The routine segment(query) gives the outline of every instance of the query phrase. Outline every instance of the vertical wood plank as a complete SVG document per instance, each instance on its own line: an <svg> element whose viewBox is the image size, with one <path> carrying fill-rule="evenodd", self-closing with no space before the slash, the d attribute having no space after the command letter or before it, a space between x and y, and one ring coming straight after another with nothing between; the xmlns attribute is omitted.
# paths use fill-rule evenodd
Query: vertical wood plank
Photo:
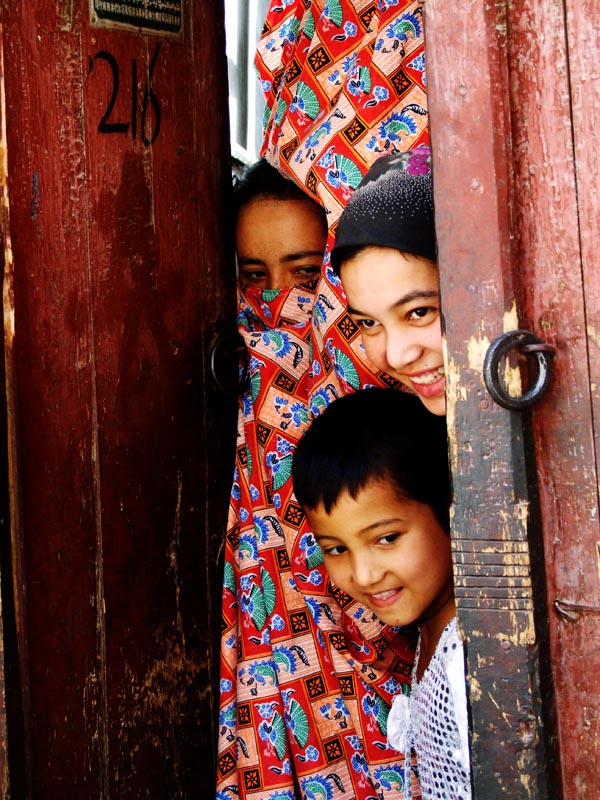
<svg viewBox="0 0 600 800"><path fill-rule="evenodd" d="M12 389L12 345L14 337L13 270L12 244L10 233L10 209L8 193L8 168L6 130L6 109L4 85L4 57L1 26L0 28L0 262L2 266L2 326L0 330L0 790L3 800L10 796L8 753L8 717L13 708L12 703L7 702L5 663L5 642L10 636L8 626L5 639L5 617L14 609L8 604L5 608L4 597L12 598L10 533L11 523L9 483L9 458L8 407L14 404Z"/></svg>
<svg viewBox="0 0 600 800"><path fill-rule="evenodd" d="M596 9L557 3L549 4L539 0L511 13L512 106L516 173L520 192L515 207L525 322L557 347L552 386L546 398L534 408L533 415L546 560L547 592L551 606L550 619L551 651L564 793L568 798L600 796L600 772L589 767L600 758L600 704L596 679L600 671L600 613L575 614L573 621L556 613L551 604L555 601L600 607L598 479L593 417L600 411L598 339L595 335L600 319L598 184L600 176L598 153L599 91L589 72L596 70L600 51L600 28ZM535 69L517 69L526 64L535 64Z"/></svg>
<svg viewBox="0 0 600 800"><path fill-rule="evenodd" d="M599 263L600 215L600 21L598 17L596 4L591 0L576 4L567 0L566 11L568 56L570 81L578 207L587 336L595 437L596 461L600 443L600 274Z"/></svg>
<svg viewBox="0 0 600 800"><path fill-rule="evenodd" d="M434 181L441 284L448 352L448 415L455 496L453 520L453 549L458 616L465 636L472 717L473 778L476 799L547 797L539 690L539 669L534 620L532 577L534 571L528 538L528 498L521 418L494 405L483 384L483 360L489 344L504 331L519 328L515 304L511 216L512 182L505 3L470 2L468 14L456 14L455 8L438 0L427 0L425 26L428 61L428 96L434 160ZM518 380L514 369L510 379Z"/></svg>
<svg viewBox="0 0 600 800"><path fill-rule="evenodd" d="M235 403L216 395L207 381L208 349L218 327L234 323L234 273L224 208L230 184L223 5L185 3L185 33L177 40L89 27L88 3L52 6L36 0L1 9L10 64L8 72L10 187L15 206L11 224L15 245L15 432L20 522L15 528L18 636L30 794L35 797L202 797L214 793L214 712L219 653L210 649L220 627L217 551L224 532L234 453ZM114 106L100 129L114 86L115 68L120 78Z"/></svg>
<svg viewBox="0 0 600 800"><path fill-rule="evenodd" d="M81 68L78 36L71 32L57 33L54 7L18 3L2 12L5 52L11 223L14 257L15 334L13 360L17 406L12 421L18 454L15 490L20 506L14 537L18 649L22 678L27 782L34 796L60 785L99 795L103 785L101 773L102 733L101 674L97 638L95 559L96 545L93 404L93 378L90 355L83 132L81 117Z"/></svg>
<svg viewBox="0 0 600 800"><path fill-rule="evenodd" d="M214 667L209 650L212 627L219 628L219 611L210 607L210 589L216 573L215 541L221 537L232 466L227 451L216 444L230 439L233 456L234 414L223 414L227 406L206 387L205 354L216 325L228 308L233 323L233 268L226 277L224 199L227 182L226 96L223 92L224 42L219 5L205 11L196 7L188 22L193 28L184 40L164 40L96 29L89 30L88 54L110 53L119 67L124 92L113 109L113 120L130 122L127 133L103 136L96 127L110 95L111 71L107 61L97 58L85 82L91 219L97 223L90 231L91 269L98 405L103 532L102 540L106 637L108 735L111 767L109 782L113 795L128 798L143 780L173 797L187 797L194 786L212 790L214 762L209 700ZM143 101L152 64L151 90L161 108L160 130L151 148L143 144ZM148 114L147 139L157 130L158 116ZM209 453L218 453L224 464L203 465ZM133 137L132 108L137 109L137 136ZM187 764L180 766L182 741L186 746ZM215 525L218 497L222 524Z"/></svg>

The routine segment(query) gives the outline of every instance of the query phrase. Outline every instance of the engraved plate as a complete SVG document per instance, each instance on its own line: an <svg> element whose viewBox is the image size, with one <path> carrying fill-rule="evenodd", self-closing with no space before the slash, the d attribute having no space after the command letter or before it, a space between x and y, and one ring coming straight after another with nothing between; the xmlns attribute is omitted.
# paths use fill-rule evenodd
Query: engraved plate
<svg viewBox="0 0 600 800"><path fill-rule="evenodd" d="M90 0L90 14L92 24L103 27L112 28L123 28L156 35L164 35L179 36L182 31L182 0Z"/></svg>

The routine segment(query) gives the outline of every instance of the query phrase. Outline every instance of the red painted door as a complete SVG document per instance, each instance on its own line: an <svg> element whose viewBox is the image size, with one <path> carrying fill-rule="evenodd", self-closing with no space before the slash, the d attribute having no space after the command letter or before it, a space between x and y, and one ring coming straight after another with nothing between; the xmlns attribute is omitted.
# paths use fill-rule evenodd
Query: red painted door
<svg viewBox="0 0 600 800"><path fill-rule="evenodd" d="M588 798L600 796L600 692L600 595L597 443L599 434L600 218L598 201L600 97L597 68L600 51L600 23L595 2L471 3L457 14L456 4L430 0L426 3L426 41L436 209L448 353L449 416L455 485L454 550L459 616L466 637L472 719L475 798ZM495 404L484 384L483 371L487 349L500 334L525 328L556 349L549 392L530 410L514 411ZM500 377L512 394L519 395L521 382L535 381L537 356L521 354L516 344Z"/></svg>
<svg viewBox="0 0 600 800"><path fill-rule="evenodd" d="M9 764L3 773L4 795L37 798L209 798L214 787L214 650L220 628L218 557L233 463L235 408L212 388L208 378L208 350L216 330L234 316L233 272L225 228L224 202L230 184L223 12L222 3L79 0L17 0L1 7L4 104L2 230L5 264L4 316L7 400L1 407L10 473L11 526L2 523L2 586L15 588L3 597L8 723L2 726Z"/></svg>

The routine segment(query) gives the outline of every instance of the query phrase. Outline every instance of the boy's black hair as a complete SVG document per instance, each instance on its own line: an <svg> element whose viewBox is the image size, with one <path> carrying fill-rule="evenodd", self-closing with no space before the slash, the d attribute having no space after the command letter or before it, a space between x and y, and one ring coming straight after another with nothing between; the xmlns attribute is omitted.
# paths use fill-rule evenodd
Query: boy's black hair
<svg viewBox="0 0 600 800"><path fill-rule="evenodd" d="M327 228L326 216L323 207L298 185L292 180L285 177L274 167L263 158L246 167L234 185L233 200L234 220L237 220L240 210L256 198L283 200L306 200L314 203L323 215L323 226Z"/></svg>
<svg viewBox="0 0 600 800"><path fill-rule="evenodd" d="M398 390L370 388L342 397L331 404L311 425L300 441L294 455L292 474L296 500L306 509L313 510L322 504L327 514L333 509L342 493L347 492L355 499L371 480L390 481L396 486L400 497L413 499L431 507L443 528L449 532L449 509L452 496L445 417L432 415L417 397Z"/></svg>

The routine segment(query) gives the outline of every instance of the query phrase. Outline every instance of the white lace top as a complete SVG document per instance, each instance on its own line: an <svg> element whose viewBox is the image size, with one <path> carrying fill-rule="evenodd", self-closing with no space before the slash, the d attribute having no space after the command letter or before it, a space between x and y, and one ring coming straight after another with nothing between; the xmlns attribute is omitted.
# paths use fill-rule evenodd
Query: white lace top
<svg viewBox="0 0 600 800"><path fill-rule="evenodd" d="M413 671L410 697L401 694L394 698L388 721L388 738L391 746L406 754L408 763L411 749L415 749L423 800L471 800L470 768L463 646L458 634L456 617L448 623L442 633L434 654L420 681L416 680L416 667L419 658L420 640L417 649ZM405 799L411 798L410 778L405 776Z"/></svg>

